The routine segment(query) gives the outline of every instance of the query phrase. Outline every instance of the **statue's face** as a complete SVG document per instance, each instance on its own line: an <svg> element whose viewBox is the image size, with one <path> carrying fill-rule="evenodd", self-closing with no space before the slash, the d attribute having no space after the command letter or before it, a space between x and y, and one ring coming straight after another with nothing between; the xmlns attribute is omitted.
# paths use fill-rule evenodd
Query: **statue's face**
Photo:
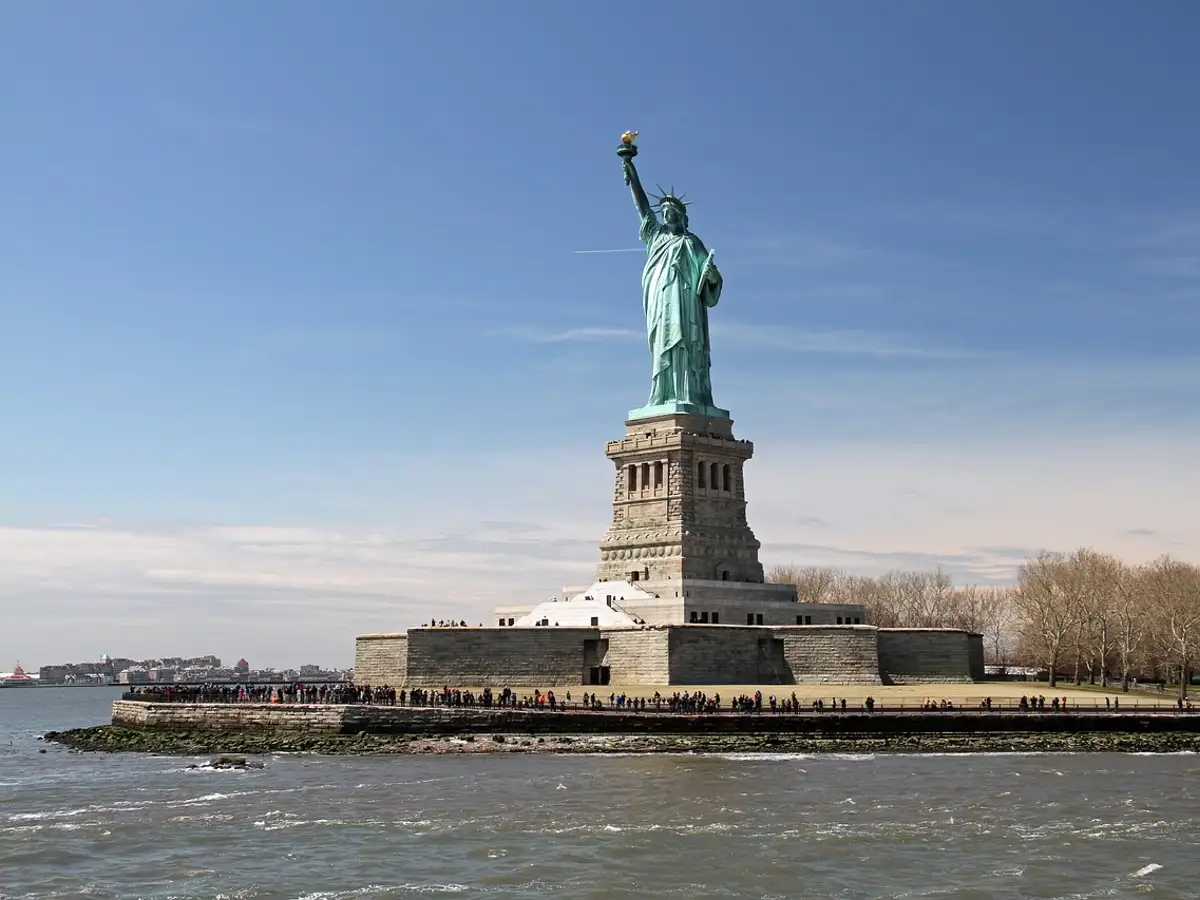
<svg viewBox="0 0 1200 900"><path fill-rule="evenodd" d="M684 220L683 211L676 205L672 203L662 205L662 213L664 224L670 228L682 228Z"/></svg>

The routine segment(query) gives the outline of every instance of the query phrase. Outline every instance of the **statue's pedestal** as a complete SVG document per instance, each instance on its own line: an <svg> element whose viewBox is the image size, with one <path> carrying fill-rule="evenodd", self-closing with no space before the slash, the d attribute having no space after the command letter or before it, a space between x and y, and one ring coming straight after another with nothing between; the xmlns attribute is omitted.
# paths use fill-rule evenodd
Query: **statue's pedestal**
<svg viewBox="0 0 1200 900"><path fill-rule="evenodd" d="M753 454L753 443L735 438L727 411L716 417L672 410L668 413L629 419L625 438L608 443L606 453L616 466L612 524L602 543L597 580L680 584L685 579L762 584L764 577L758 554L760 545L746 521L743 467Z"/></svg>
<svg viewBox="0 0 1200 900"><path fill-rule="evenodd" d="M631 421L636 420L655 419L665 416L678 415L699 416L709 418L730 420L729 410L694 403L674 401L669 403L647 406L629 411L627 420Z"/></svg>

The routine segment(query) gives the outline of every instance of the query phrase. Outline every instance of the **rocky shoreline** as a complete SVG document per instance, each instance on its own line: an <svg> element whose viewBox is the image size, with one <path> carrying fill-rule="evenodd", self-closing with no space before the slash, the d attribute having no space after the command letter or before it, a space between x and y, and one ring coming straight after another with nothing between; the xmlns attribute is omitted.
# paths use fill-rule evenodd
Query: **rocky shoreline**
<svg viewBox="0 0 1200 900"><path fill-rule="evenodd" d="M762 733L720 734L558 734L541 736L526 734L307 734L291 731L143 728L108 725L46 733L42 740L82 752L122 752L185 756L220 754L245 754L306 753L328 755L366 755L495 753L623 754L754 753L970 753L997 752L1126 752L1151 753L1200 752L1200 734L1181 732L1070 732L1036 733L1002 732L822 736L798 734Z"/></svg>

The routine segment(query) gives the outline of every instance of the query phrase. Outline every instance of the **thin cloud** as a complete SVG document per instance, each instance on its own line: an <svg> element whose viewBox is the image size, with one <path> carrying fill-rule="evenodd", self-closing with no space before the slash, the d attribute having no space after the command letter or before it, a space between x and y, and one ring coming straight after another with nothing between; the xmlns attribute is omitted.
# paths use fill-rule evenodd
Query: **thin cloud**
<svg viewBox="0 0 1200 900"><path fill-rule="evenodd" d="M645 247L635 247L633 248L594 249L581 249L570 251L575 254L607 254L618 253L645 252Z"/></svg>
<svg viewBox="0 0 1200 900"><path fill-rule="evenodd" d="M835 267L854 262L859 262L868 257L878 256L879 252L855 243L819 236L781 236L747 240L732 244L727 254L736 263L742 265L787 266L810 268Z"/></svg>
<svg viewBox="0 0 1200 900"><path fill-rule="evenodd" d="M536 344L553 344L571 342L600 343L619 343L637 340L644 340L644 332L637 330L595 326L561 329L551 329L528 326L513 326L491 331L493 335Z"/></svg>
<svg viewBox="0 0 1200 900"><path fill-rule="evenodd" d="M111 523L83 529L0 527L0 657L39 663L92 658L102 652L141 657L165 653L243 655L259 664L350 663L355 633L401 630L432 618L490 622L494 606L534 602L592 577L611 506L611 471L603 462L602 447L561 446L552 460L512 445L495 449L481 470L464 470L457 459L422 468L432 482L471 479L468 500L413 499L385 525L353 524L375 516L362 498L344 526L237 524L194 526ZM1014 430L998 419L990 428L959 427L915 437L884 427L890 437L835 445L781 435L778 406L744 430L758 445L748 473L751 524L763 543L763 564L832 565L867 574L910 568L943 568L961 582L1010 583L1022 561L1039 550L1094 546L1136 563L1169 551L1185 558L1200 553L1200 542L1173 543L1162 535L1194 534L1191 500L1200 489L1193 461L1200 438L1167 437L1161 429L1125 431L1100 442L1065 432L1059 419L1048 428ZM363 490L377 493L396 478L393 468L377 462L353 467ZM1130 533L1129 521L1154 521L1159 535ZM531 494L517 486L550 482L561 489ZM517 501L527 522L504 518ZM976 511L968 518L946 510L953 504Z"/></svg>
<svg viewBox="0 0 1200 900"><path fill-rule="evenodd" d="M757 351L772 350L887 358L901 357L939 359L957 359L976 358L984 355L979 351L942 347L923 346L898 336L857 330L806 330L770 324L747 324L720 320L711 324L714 340L726 348ZM571 342L590 343L620 343L646 340L643 330L593 326L558 329L524 326L510 326L490 332L495 335L537 344L551 344Z"/></svg>
<svg viewBox="0 0 1200 900"><path fill-rule="evenodd" d="M249 335L232 348L233 359L238 362L248 362L279 358L306 358L315 356L346 355L356 356L378 352L394 351L406 338L399 330L389 326L339 324L335 325L308 327L284 327Z"/></svg>
<svg viewBox="0 0 1200 900"><path fill-rule="evenodd" d="M925 346L896 335L858 330L811 330L768 324L749 324L718 320L711 325L716 340L727 342L725 346L749 350L780 350L810 353L882 357L904 357L938 359L957 359L978 358L982 351L945 347Z"/></svg>

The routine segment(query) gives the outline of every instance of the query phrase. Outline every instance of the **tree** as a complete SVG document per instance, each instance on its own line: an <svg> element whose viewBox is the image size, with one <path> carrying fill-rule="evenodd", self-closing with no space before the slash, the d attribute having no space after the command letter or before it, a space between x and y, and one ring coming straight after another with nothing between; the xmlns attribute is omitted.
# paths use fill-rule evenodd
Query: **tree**
<svg viewBox="0 0 1200 900"><path fill-rule="evenodd" d="M1148 571L1146 567L1130 568L1124 566L1116 585L1116 595L1112 612L1115 646L1120 672L1122 688L1126 693L1129 689L1131 671L1142 662L1143 651L1150 633L1150 617L1147 612L1147 595L1146 586Z"/></svg>
<svg viewBox="0 0 1200 900"><path fill-rule="evenodd" d="M1013 590L1009 588L975 588L972 601L975 605L973 616L977 624L971 628L983 634L986 661L992 665L1004 665L1012 662L1012 657L1017 615L1013 603Z"/></svg>
<svg viewBox="0 0 1200 900"><path fill-rule="evenodd" d="M1080 683L1078 668L1081 662L1088 669L1090 682L1094 683L1098 671L1102 685L1107 686L1109 659L1114 649L1115 635L1114 615L1124 566L1117 558L1082 547L1068 557L1067 564L1070 570L1069 588L1075 592L1074 604L1078 619L1076 631L1076 684Z"/></svg>
<svg viewBox="0 0 1200 900"><path fill-rule="evenodd" d="M798 601L804 603L816 603L839 602L833 599L837 592L839 581L845 578L844 574L835 569L811 567L805 568L778 565L769 571L766 576L767 583L794 584L797 589Z"/></svg>
<svg viewBox="0 0 1200 900"><path fill-rule="evenodd" d="M1023 638L1038 663L1047 667L1050 688L1057 686L1057 671L1065 650L1069 647L1078 627L1078 616L1075 603L1077 595L1069 586L1072 573L1065 557L1057 553L1043 553L1023 564L1018 574L1018 585L1013 595L1013 602L1021 618Z"/></svg>
<svg viewBox="0 0 1200 900"><path fill-rule="evenodd" d="M1161 624L1163 640L1178 669L1180 677L1180 699L1186 699L1191 667L1200 643L1200 568L1164 555L1149 566L1145 579L1151 609Z"/></svg>

